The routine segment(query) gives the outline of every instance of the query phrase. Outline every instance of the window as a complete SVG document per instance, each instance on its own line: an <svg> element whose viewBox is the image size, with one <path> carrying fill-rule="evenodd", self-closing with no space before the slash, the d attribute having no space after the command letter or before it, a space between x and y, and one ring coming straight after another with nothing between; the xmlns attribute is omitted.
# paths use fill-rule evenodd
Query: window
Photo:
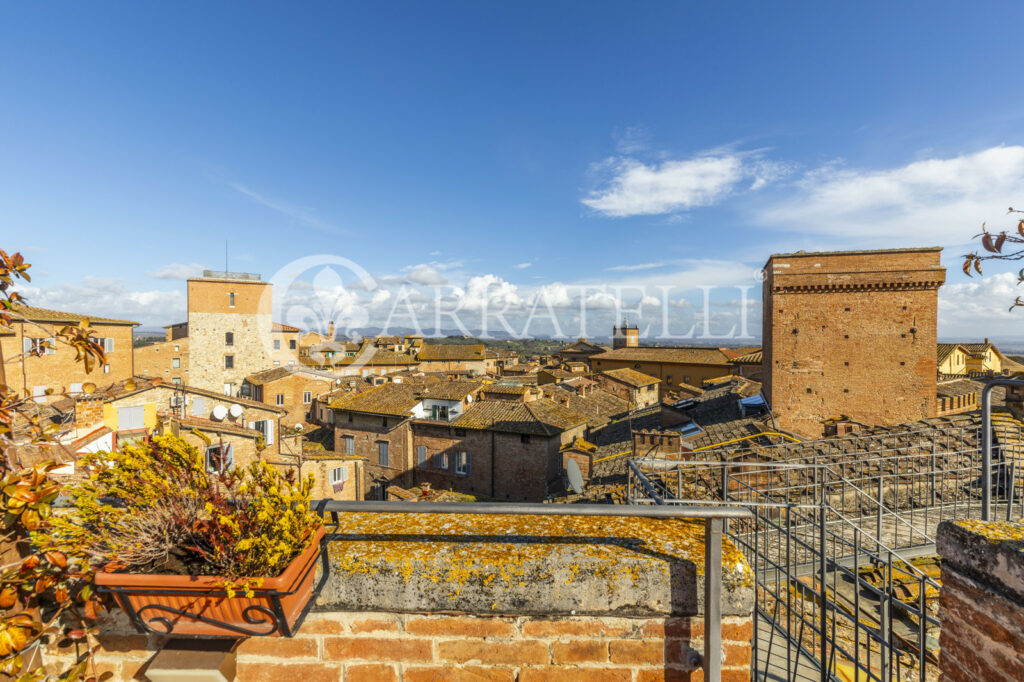
<svg viewBox="0 0 1024 682"><path fill-rule="evenodd" d="M77 394L82 392L82 383L72 383L70 386L69 392L73 394Z"/></svg>
<svg viewBox="0 0 1024 682"><path fill-rule="evenodd" d="M32 338L24 337L22 343L23 349L23 353L29 353L39 355L48 354L55 354L55 338ZM94 341L102 341L93 338Z"/></svg>
<svg viewBox="0 0 1024 682"><path fill-rule="evenodd" d="M46 391L46 386L42 385L38 386L33 386L33 397L36 402L41 402L45 401Z"/></svg>
<svg viewBox="0 0 1024 682"><path fill-rule="evenodd" d="M382 417L382 427L384 427L386 428L388 424L387 419L387 417Z"/></svg>
<svg viewBox="0 0 1024 682"><path fill-rule="evenodd" d="M225 345L229 346L233 346L234 337L233 332L225 332Z"/></svg>
<svg viewBox="0 0 1024 682"><path fill-rule="evenodd" d="M466 433L465 429L455 429L455 435L459 437L462 437L466 435Z"/></svg>
<svg viewBox="0 0 1024 682"><path fill-rule="evenodd" d="M449 408L446 406L433 405L431 409L431 418L434 420L442 420L447 421L449 418Z"/></svg>
<svg viewBox="0 0 1024 682"><path fill-rule="evenodd" d="M280 394L276 394L276 405L280 406L285 404L284 403L284 394L278 393Z"/></svg>
<svg viewBox="0 0 1024 682"><path fill-rule="evenodd" d="M446 470L449 469L448 454L444 452L439 452L434 454L434 468Z"/></svg>
<svg viewBox="0 0 1024 682"><path fill-rule="evenodd" d="M280 362L278 361L274 361L273 364L273 366L279 366L280 364Z"/></svg>
<svg viewBox="0 0 1024 682"><path fill-rule="evenodd" d="M179 345L175 345L174 347L174 351L177 352L179 351Z"/></svg>
<svg viewBox="0 0 1024 682"><path fill-rule="evenodd" d="M105 364L103 367L103 373L105 374L109 374L110 369L110 365L109 364Z"/></svg>
<svg viewBox="0 0 1024 682"><path fill-rule="evenodd" d="M177 358L172 358L172 363L171 367L174 369L179 369L180 367L180 357L175 357Z"/></svg>
<svg viewBox="0 0 1024 682"><path fill-rule="evenodd" d="M233 292L229 293L229 307L235 307L235 294L236 293Z"/></svg>
<svg viewBox="0 0 1024 682"><path fill-rule="evenodd" d="M338 492L343 488L344 484L348 479L348 471L346 467L342 466L331 469L329 473L329 483L334 487L334 492Z"/></svg>
<svg viewBox="0 0 1024 682"><path fill-rule="evenodd" d="M234 383L224 383L223 388L224 394L230 396L234 395Z"/></svg>
<svg viewBox="0 0 1024 682"><path fill-rule="evenodd" d="M310 404L312 401L312 395L310 391L306 391L304 392L303 393L303 404Z"/></svg>
<svg viewBox="0 0 1024 682"><path fill-rule="evenodd" d="M296 340L292 339L293 340L289 340L289 349L291 350L295 350L296 348Z"/></svg>
<svg viewBox="0 0 1024 682"><path fill-rule="evenodd" d="M691 384L691 377L687 375L684 375L683 379L684 383Z"/></svg>
<svg viewBox="0 0 1024 682"><path fill-rule="evenodd" d="M273 350L278 351L276 350L280 350L281 346L280 340L274 340L273 343Z"/></svg>
<svg viewBox="0 0 1024 682"><path fill-rule="evenodd" d="M180 385L182 382L181 377L173 377L172 379L172 383L176 385Z"/></svg>
<svg viewBox="0 0 1024 682"><path fill-rule="evenodd" d="M420 468L426 468L428 464L428 457L427 450L426 446L417 446L417 463Z"/></svg>
<svg viewBox="0 0 1024 682"><path fill-rule="evenodd" d="M530 443L530 436L527 434L521 434L521 443L527 444Z"/></svg>
<svg viewBox="0 0 1024 682"><path fill-rule="evenodd" d="M225 369L234 369L234 355L225 355Z"/></svg>
<svg viewBox="0 0 1024 682"><path fill-rule="evenodd" d="M231 469L233 465L233 461L232 444L227 444L221 445L214 445L208 446L206 450L206 465L207 471L214 473L223 473Z"/></svg>
<svg viewBox="0 0 1024 682"><path fill-rule="evenodd" d="M456 474L469 476L471 470L471 454L466 452L461 452L457 454L456 463Z"/></svg>
<svg viewBox="0 0 1024 682"><path fill-rule="evenodd" d="M349 455L354 455L354 437L350 435L346 435L342 437L344 449L344 454Z"/></svg>
<svg viewBox="0 0 1024 682"><path fill-rule="evenodd" d="M389 444L386 442L378 442L378 461L380 466L385 467L389 467Z"/></svg>

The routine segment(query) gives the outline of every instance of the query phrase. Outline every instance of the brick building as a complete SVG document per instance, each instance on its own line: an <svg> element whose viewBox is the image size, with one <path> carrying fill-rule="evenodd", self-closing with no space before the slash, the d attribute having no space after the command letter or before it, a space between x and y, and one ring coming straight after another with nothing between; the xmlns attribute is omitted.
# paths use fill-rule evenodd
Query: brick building
<svg viewBox="0 0 1024 682"><path fill-rule="evenodd" d="M138 322L98 317L19 305L12 310L15 316L9 328L0 327L0 382L22 395L33 396L39 403L54 399L63 393L75 394L81 392L83 383L90 382L100 387L129 378L134 375L133 328ZM92 371L87 373L84 364L76 361L76 351L55 338L64 326L76 326L84 319L88 319L96 341L105 351L107 363L93 366Z"/></svg>
<svg viewBox="0 0 1024 682"><path fill-rule="evenodd" d="M137 375L147 377L158 377L169 383L178 384L187 384L189 380L189 339L187 335L187 322L164 326L166 336L165 341L155 343L135 349L135 366Z"/></svg>
<svg viewBox="0 0 1024 682"><path fill-rule="evenodd" d="M423 344L416 356L421 371L434 371L443 372L453 376L468 377L484 375L487 370L485 348L482 344Z"/></svg>
<svg viewBox="0 0 1024 682"><path fill-rule="evenodd" d="M844 416L855 421L878 425L893 425L936 416L936 346L937 291L946 278L940 262L940 247L892 250L781 254L771 256L766 265L763 289L763 392L781 428L810 436L821 436L825 419Z"/></svg>
<svg viewBox="0 0 1024 682"><path fill-rule="evenodd" d="M663 382L666 390L675 390L685 385L698 386L705 380L731 375L733 371L732 359L757 349L751 348L731 349L707 347L677 347L627 346L591 356L590 361L591 369L597 373L622 368L629 368L657 378Z"/></svg>
<svg viewBox="0 0 1024 682"><path fill-rule="evenodd" d="M291 427L310 420L315 398L336 388L341 380L331 373L302 367L290 366L279 366L253 373L246 377L240 390L240 395L286 411L281 421L287 426Z"/></svg>
<svg viewBox="0 0 1024 682"><path fill-rule="evenodd" d="M491 498L515 500L543 500L549 483L560 475L559 447L586 431L588 417L550 401L478 400L482 386L476 381L455 381L421 385L414 383L388 383L340 398L329 405L334 413L335 451L342 455L364 457L367 496L382 500L388 487L395 485L406 489L427 481L433 486Z"/></svg>
<svg viewBox="0 0 1024 682"><path fill-rule="evenodd" d="M593 375L593 379L606 390L630 402L634 409L642 409L658 403L660 399L660 379L629 368L618 368Z"/></svg>

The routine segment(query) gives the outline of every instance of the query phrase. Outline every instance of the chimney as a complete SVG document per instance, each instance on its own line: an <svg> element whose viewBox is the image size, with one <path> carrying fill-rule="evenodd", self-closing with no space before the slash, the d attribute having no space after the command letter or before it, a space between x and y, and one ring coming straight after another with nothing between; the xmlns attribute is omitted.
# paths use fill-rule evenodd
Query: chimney
<svg viewBox="0 0 1024 682"><path fill-rule="evenodd" d="M984 342L986 346L990 344L989 338L985 338L984 341Z"/></svg>
<svg viewBox="0 0 1024 682"><path fill-rule="evenodd" d="M103 418L103 409L104 399L99 396L86 395L77 397L75 401L74 412L74 425L76 429L94 428L102 424Z"/></svg>

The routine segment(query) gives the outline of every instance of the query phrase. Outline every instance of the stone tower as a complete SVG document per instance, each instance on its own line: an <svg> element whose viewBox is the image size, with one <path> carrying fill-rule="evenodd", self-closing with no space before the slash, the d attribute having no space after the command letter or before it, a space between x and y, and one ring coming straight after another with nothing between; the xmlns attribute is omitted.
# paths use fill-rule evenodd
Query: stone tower
<svg viewBox="0 0 1024 682"><path fill-rule="evenodd" d="M841 417L873 425L894 425L936 415L936 391L937 293L946 276L940 261L940 247L892 250L781 254L771 256L765 267L763 290L763 391L780 427L808 436L821 436L825 419Z"/></svg>
<svg viewBox="0 0 1024 682"><path fill-rule="evenodd" d="M249 374L271 367L272 331L272 286L256 274L204 271L203 277L187 280L188 334L190 338L189 385L236 396L244 378Z"/></svg>
<svg viewBox="0 0 1024 682"><path fill-rule="evenodd" d="M613 326L613 349L629 347L639 347L639 334L637 326L630 326L627 320L623 320L622 326Z"/></svg>

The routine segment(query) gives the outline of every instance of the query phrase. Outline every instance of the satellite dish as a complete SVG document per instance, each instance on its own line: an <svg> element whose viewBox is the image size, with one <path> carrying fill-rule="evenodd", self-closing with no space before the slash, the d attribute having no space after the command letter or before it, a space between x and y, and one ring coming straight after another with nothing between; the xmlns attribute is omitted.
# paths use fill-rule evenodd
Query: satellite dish
<svg viewBox="0 0 1024 682"><path fill-rule="evenodd" d="M227 415L228 411L223 405L216 405L212 412L212 418L219 421L224 419Z"/></svg>
<svg viewBox="0 0 1024 682"><path fill-rule="evenodd" d="M570 487L572 491L578 494L583 493L584 485L582 474L578 464L574 459L569 459L566 468L566 472Z"/></svg>
<svg viewBox="0 0 1024 682"><path fill-rule="evenodd" d="M236 404L232 404L228 411L231 417L236 419L241 417L243 411L240 405Z"/></svg>

